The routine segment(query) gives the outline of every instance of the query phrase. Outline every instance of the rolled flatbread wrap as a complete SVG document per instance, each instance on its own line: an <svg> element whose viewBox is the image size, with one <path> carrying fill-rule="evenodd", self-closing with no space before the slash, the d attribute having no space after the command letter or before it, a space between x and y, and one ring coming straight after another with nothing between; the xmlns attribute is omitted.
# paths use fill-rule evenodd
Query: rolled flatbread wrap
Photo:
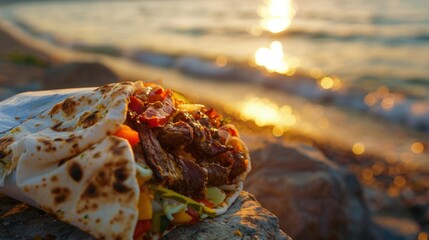
<svg viewBox="0 0 429 240"><path fill-rule="evenodd" d="M225 213L235 200L243 187L243 182L251 167L248 151L236 128L213 109L193 103L181 94L153 83L138 82L115 83L75 93L0 135L0 190L6 194L50 213L62 221L74 225L98 239L141 239L160 238L177 226L196 223L205 217L213 217Z"/></svg>

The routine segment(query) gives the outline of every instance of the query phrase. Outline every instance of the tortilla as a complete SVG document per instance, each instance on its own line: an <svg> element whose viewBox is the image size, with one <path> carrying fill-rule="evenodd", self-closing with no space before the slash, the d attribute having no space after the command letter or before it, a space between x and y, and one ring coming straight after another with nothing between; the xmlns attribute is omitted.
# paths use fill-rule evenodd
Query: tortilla
<svg viewBox="0 0 429 240"><path fill-rule="evenodd" d="M26 120L0 137L0 189L6 194L49 212L61 220L77 227L99 239L132 239L138 221L140 189L137 176L152 178L150 169L142 172L141 165L137 166L133 149L127 140L113 135L126 121L130 97L137 92L147 92L147 85L141 82L122 82L107 85L88 91L77 93L56 104L48 110ZM232 180L229 185L223 186L226 196L222 203L210 210L201 203L200 219L213 213L213 216L224 213L235 200L242 189L244 180L251 168L247 151L246 153L246 170ZM169 194L177 194L168 189L161 187L152 194L161 194L163 199ZM162 236L164 231L158 234L147 233L150 236ZM240 139L235 136L228 141L236 142ZM239 143L240 147L245 148L244 143Z"/></svg>

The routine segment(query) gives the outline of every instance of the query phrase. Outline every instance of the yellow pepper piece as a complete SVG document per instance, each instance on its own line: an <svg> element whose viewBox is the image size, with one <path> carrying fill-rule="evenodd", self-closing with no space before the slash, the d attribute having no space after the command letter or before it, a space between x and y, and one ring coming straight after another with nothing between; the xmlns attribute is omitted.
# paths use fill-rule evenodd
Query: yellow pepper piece
<svg viewBox="0 0 429 240"><path fill-rule="evenodd" d="M138 205L138 209L139 213L138 218L140 220L145 220L152 219L153 210L152 207L151 203L152 197L147 188L145 185L142 185L141 188L139 200Z"/></svg>
<svg viewBox="0 0 429 240"><path fill-rule="evenodd" d="M171 221L175 224L184 224L189 223L192 219L192 217L188 214L187 214L185 210L183 210L177 213L173 214L174 219Z"/></svg>
<svg viewBox="0 0 429 240"><path fill-rule="evenodd" d="M138 173L136 177L137 179L138 185L141 186L144 184L145 180L145 178L139 174Z"/></svg>

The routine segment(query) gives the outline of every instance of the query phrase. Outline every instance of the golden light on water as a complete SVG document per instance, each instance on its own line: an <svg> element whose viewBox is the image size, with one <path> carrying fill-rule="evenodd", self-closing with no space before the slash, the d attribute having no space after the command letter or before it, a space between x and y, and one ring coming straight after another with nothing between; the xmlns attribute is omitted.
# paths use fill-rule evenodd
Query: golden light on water
<svg viewBox="0 0 429 240"><path fill-rule="evenodd" d="M252 97L248 97L243 101L239 103L237 107L240 111L240 118L243 120L252 120L259 126L273 126L273 135L278 136L283 135L284 131L295 124L297 120L293 113L290 106L286 105L280 107L275 103L268 99L264 98Z"/></svg>
<svg viewBox="0 0 429 240"><path fill-rule="evenodd" d="M228 62L227 57L223 55L219 55L216 59L216 61L215 61L217 66L222 67L226 66L227 62Z"/></svg>
<svg viewBox="0 0 429 240"><path fill-rule="evenodd" d="M370 93L366 95L364 99L365 104L369 106L371 106L375 105L377 101L377 97L374 95L376 94Z"/></svg>
<svg viewBox="0 0 429 240"><path fill-rule="evenodd" d="M296 13L296 8L292 0L265 0L263 5L258 8L258 15L262 18L261 23L261 27L265 30L274 33L279 33L284 31L289 28L294 17Z"/></svg>
<svg viewBox="0 0 429 240"><path fill-rule="evenodd" d="M416 154L419 154L423 152L424 150L424 145L420 142L416 142L412 144L411 147L411 151Z"/></svg>
<svg viewBox="0 0 429 240"><path fill-rule="evenodd" d="M327 76L325 76L319 80L319 84L321 88L327 90L331 89L333 90L337 90L341 88L342 84L341 80L336 76L331 77ZM321 75L321 72L320 74L317 75ZM314 75L316 75L315 73Z"/></svg>
<svg viewBox="0 0 429 240"><path fill-rule="evenodd" d="M352 152L356 155L360 155L364 153L365 149L365 146L361 143L357 142L359 143L355 143L352 148Z"/></svg>
<svg viewBox="0 0 429 240"><path fill-rule="evenodd" d="M400 94L396 93L392 93L389 89L383 86L379 88L375 91L371 92L366 95L364 99L364 103L368 106L372 107L373 106L379 106L383 109L385 110L389 110L393 109L396 105L404 101L404 96Z"/></svg>
<svg viewBox="0 0 429 240"><path fill-rule="evenodd" d="M394 99L391 97L386 97L382 100L381 104L382 108L387 110L393 108L395 103Z"/></svg>
<svg viewBox="0 0 429 240"><path fill-rule="evenodd" d="M327 77L323 77L325 78L322 78L320 82L320 86L324 89L329 89L333 87L334 83L332 79L333 78Z"/></svg>
<svg viewBox="0 0 429 240"><path fill-rule="evenodd" d="M255 54L255 61L256 65L264 67L267 71L272 72L276 72L282 74L287 74L291 69L289 64L286 60L283 50L283 47L281 43L277 41L271 42L270 48L263 47L258 49Z"/></svg>

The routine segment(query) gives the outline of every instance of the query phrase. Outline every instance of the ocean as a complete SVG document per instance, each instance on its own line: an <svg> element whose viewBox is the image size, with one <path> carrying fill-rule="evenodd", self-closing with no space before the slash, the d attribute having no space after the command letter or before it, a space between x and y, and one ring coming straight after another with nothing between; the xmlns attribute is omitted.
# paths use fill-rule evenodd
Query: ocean
<svg viewBox="0 0 429 240"><path fill-rule="evenodd" d="M429 154L429 2L425 0L357 0L353 1L337 0L249 0L245 2L237 0L157 0L135 1L34 1L10 4L0 6L0 20L35 37L64 48L101 54L124 59L161 69L169 76L171 72L179 72L173 78L181 79L177 87L196 86L196 82L188 83L186 78L196 79L204 96L222 97L223 101L230 103L225 110L233 114L237 114L244 120L253 120L259 126L273 126L273 135L280 136L293 129L325 139L344 143L357 154L372 151L390 159L428 161Z"/></svg>

